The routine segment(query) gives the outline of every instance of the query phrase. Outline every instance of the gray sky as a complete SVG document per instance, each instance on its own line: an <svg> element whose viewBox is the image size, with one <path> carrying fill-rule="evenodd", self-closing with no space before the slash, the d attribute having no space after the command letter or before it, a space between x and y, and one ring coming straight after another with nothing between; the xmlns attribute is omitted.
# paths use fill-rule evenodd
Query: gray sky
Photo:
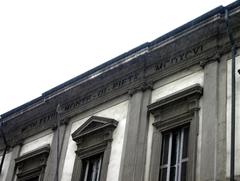
<svg viewBox="0 0 240 181"><path fill-rule="evenodd" d="M220 5L227 5L234 0L183 0L179 1L167 0L101 0L60 0L56 1L50 0L1 0L0 5L0 76L0 114L4 113L33 99L39 96L44 92L86 71L123 53L147 41L151 41L214 8Z"/></svg>

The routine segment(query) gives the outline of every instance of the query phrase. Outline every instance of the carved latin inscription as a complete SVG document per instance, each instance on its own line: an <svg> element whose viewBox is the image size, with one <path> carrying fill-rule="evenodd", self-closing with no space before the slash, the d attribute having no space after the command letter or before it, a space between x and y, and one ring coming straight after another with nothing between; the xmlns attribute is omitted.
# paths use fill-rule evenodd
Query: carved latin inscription
<svg viewBox="0 0 240 181"><path fill-rule="evenodd" d="M140 75L139 73L135 72L127 75L122 78L117 80L110 83L105 86L93 91L94 92L90 93L89 94L74 100L74 101L64 106L65 111L70 111L76 108L84 105L100 97L104 96L109 93L113 91L121 88L134 82L139 79Z"/></svg>
<svg viewBox="0 0 240 181"><path fill-rule="evenodd" d="M70 102L63 105L64 111L64 113L68 113L77 108L83 107L85 105L93 101L97 100L97 99L124 87L128 87L129 86L133 83L139 80L143 75L141 71L139 70L140 71L131 72L128 74L118 79L111 82L106 85L92 91ZM173 65L186 61L199 55L203 52L203 45L199 45L191 48L182 53L178 54L177 55L173 57L156 64L153 66L149 67L150 74L145 74L145 76L149 76L148 75L157 73ZM54 123L50 121L57 118L57 114L54 110L43 117L38 119L35 119L31 121L25 126L21 129L21 133L25 133L38 127L43 127L43 125L47 125L48 128L50 126Z"/></svg>
<svg viewBox="0 0 240 181"><path fill-rule="evenodd" d="M45 116L30 122L30 123L23 127L21 130L22 133L26 132L26 131L34 129L36 127L40 127L38 126L43 125L54 118L56 118L57 114L55 111L53 112L52 112L46 115Z"/></svg>
<svg viewBox="0 0 240 181"><path fill-rule="evenodd" d="M78 98L71 102L65 105L64 104L64 109L65 113L68 112L72 111L74 109L85 105L103 96L104 96L113 91L121 88L134 82L138 79L139 79L140 74L136 72L135 72L127 75L120 79L114 81L110 83L105 86L95 90L88 94L82 97ZM56 119L57 115L58 114L54 111L50 113L41 118L37 119L32 121L21 129L21 133L24 133L35 128L40 127L45 124L50 122L50 120L55 119Z"/></svg>
<svg viewBox="0 0 240 181"><path fill-rule="evenodd" d="M192 48L182 53L177 55L177 56L171 58L166 61L160 62L160 63L155 65L155 71L160 71L172 65L185 61L190 58L194 58L193 57L198 55L202 53L203 51L203 47L204 46L200 45L199 46Z"/></svg>

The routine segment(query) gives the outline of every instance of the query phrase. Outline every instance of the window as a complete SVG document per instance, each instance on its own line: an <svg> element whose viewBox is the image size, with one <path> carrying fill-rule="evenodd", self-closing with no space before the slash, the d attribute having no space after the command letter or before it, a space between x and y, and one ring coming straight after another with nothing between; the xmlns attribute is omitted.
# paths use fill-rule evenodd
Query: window
<svg viewBox="0 0 240 181"><path fill-rule="evenodd" d="M161 163L160 166L160 180L163 181L186 181L187 170L188 154L188 145L189 127L187 126L188 127L179 128L169 132L163 134L162 143Z"/></svg>
<svg viewBox="0 0 240 181"><path fill-rule="evenodd" d="M197 143L199 109L199 100L201 96L203 91L200 85L197 84L192 86L168 96L163 98L152 104L148 106L149 112L153 115L155 119L153 124L154 128L153 138L152 145L152 154L151 156L149 180L156 181L190 181L195 180Z"/></svg>
<svg viewBox="0 0 240 181"><path fill-rule="evenodd" d="M112 135L115 128L116 128L118 124L117 120L101 117L94 116L89 119L72 134L73 139L77 145L76 156L73 173L72 177L72 181L106 181L107 170L110 156L111 149Z"/></svg>
<svg viewBox="0 0 240 181"><path fill-rule="evenodd" d="M81 180L86 181L99 181L100 177L100 173L102 164L103 155L101 154L85 159L83 159L82 177Z"/></svg>
<svg viewBox="0 0 240 181"><path fill-rule="evenodd" d="M16 168L17 181L43 181L44 173L47 162L47 160L50 150L50 145L45 145L47 146L42 147L31 152L27 153L16 159L15 158Z"/></svg>

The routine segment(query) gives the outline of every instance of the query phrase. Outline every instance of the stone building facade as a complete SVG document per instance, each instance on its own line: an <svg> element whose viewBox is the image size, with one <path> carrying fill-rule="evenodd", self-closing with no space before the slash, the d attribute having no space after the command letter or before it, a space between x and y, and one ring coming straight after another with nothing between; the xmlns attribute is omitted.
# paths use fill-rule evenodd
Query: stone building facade
<svg viewBox="0 0 240 181"><path fill-rule="evenodd" d="M236 68L240 70L240 2L235 2L225 7L221 6L203 15L151 42L146 43L56 87L44 93L39 97L21 106L1 115L1 128L3 132L0 141L0 159L4 161L0 176L0 180L5 181L151 181L180 180L197 181L228 180L230 173L230 161L231 91L232 87L231 78L232 44L229 39L229 33L233 37L236 50ZM235 178L240 181L240 133L236 131L235 159ZM240 128L240 76L236 71L236 130ZM226 24L228 15L228 29ZM5 134L6 143L3 138Z"/></svg>

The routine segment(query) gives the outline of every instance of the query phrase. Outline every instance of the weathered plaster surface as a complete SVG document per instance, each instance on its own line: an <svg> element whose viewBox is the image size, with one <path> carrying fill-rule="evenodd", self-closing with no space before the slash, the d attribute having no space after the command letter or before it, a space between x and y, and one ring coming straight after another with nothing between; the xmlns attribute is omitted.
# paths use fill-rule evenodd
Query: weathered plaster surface
<svg viewBox="0 0 240 181"><path fill-rule="evenodd" d="M177 91L181 90L194 84L198 84L203 85L203 71L198 71L198 72L188 75L179 79L174 80L175 78L176 77L172 76L174 81L168 83L156 89L152 92L152 98L151 103L152 103L163 97L164 97Z"/></svg>
<svg viewBox="0 0 240 181"><path fill-rule="evenodd" d="M237 57L236 58L236 116L235 131L236 135L235 142L235 175L240 175L240 132L237 130L240 130L240 111L239 113L240 105L240 76L237 72L238 69L240 69L240 56L239 56ZM231 124L231 79L231 60L228 61L227 85L227 131L226 129L227 137L227 155L226 174L228 178L230 174L230 144Z"/></svg>
<svg viewBox="0 0 240 181"><path fill-rule="evenodd" d="M113 133L113 138L111 152L107 176L107 181L117 181L119 176L120 164L124 137L125 127L127 115L128 105L128 101L124 101L124 102L109 108L96 113L95 116L99 116L103 117L112 118L118 121L119 122L117 127ZM72 139L72 137L70 137L64 165L63 172L61 180L64 181L71 181L75 157L75 152L77 148L76 144ZM94 115L88 115L90 116L84 118L80 118L80 116L76 116L72 121L72 125L71 134L89 118Z"/></svg>
<svg viewBox="0 0 240 181"><path fill-rule="evenodd" d="M20 152L20 156L31 151L43 146L47 144L51 144L53 136L53 135L52 131L48 130L39 134L29 138L25 140L22 147Z"/></svg>
<svg viewBox="0 0 240 181"><path fill-rule="evenodd" d="M7 174L9 167L9 166L11 159L12 153L10 152L5 155L4 165L3 163L2 171L0 175L0 181L5 181L6 179ZM0 162L2 160L2 156L0 156Z"/></svg>

